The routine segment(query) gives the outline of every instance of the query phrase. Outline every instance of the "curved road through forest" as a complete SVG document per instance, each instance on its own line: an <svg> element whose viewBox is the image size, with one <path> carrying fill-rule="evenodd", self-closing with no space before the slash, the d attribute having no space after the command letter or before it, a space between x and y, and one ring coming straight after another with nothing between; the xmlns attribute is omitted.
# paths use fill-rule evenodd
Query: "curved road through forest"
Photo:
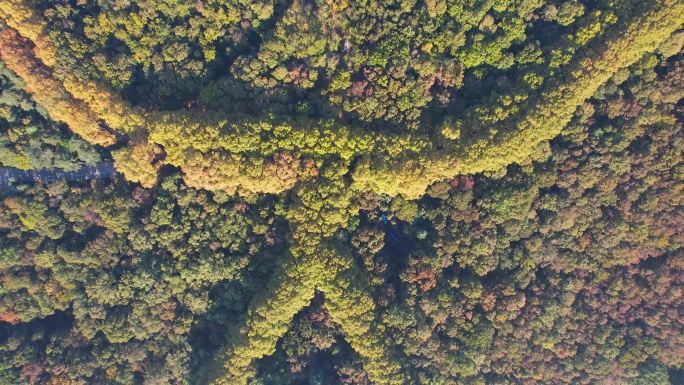
<svg viewBox="0 0 684 385"><path fill-rule="evenodd" d="M113 161L106 161L93 166L85 166L78 170L74 171L52 170L24 170L8 167L4 168L0 168L0 185L9 185L12 181L24 182L35 181L50 182L62 179L68 181L87 180L103 178L107 178L113 176L116 172Z"/></svg>

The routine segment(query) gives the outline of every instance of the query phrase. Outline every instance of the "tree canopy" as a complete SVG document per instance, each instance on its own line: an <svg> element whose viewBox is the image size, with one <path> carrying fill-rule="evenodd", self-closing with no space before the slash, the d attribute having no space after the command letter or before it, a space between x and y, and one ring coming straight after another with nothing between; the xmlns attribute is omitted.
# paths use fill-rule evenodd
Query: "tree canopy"
<svg viewBox="0 0 684 385"><path fill-rule="evenodd" d="M684 1L404 0L392 3L369 0L297 1L85 1L5 0L0 3L0 166L29 170L54 169L72 171L113 159L119 175L95 180L16 183L0 187L0 331L0 383L241 384L449 384L578 383L675 384L684 364L684 220Z"/></svg>

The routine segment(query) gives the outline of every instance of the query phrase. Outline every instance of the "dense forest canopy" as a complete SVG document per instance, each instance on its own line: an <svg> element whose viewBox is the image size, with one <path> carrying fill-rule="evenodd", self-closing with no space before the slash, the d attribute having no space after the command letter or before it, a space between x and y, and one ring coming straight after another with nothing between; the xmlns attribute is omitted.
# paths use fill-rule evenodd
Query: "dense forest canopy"
<svg viewBox="0 0 684 385"><path fill-rule="evenodd" d="M119 175L79 181L18 181L0 187L0 384L504 384L567 383L682 384L684 375L684 0L403 0L390 3L372 0L128 0L1 0L0 5L0 166L15 169L75 171L113 161Z"/></svg>

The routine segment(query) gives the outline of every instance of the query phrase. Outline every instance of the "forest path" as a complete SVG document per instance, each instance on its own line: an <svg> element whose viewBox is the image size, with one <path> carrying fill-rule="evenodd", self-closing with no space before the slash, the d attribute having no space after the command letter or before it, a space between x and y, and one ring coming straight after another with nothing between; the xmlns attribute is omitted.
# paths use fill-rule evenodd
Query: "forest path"
<svg viewBox="0 0 684 385"><path fill-rule="evenodd" d="M8 167L0 168L0 185L9 185L12 180L23 182L35 181L50 182L62 179L69 181L98 179L110 177L117 173L115 166L113 161L105 161L93 166L85 166L78 170L74 171L50 170L24 170Z"/></svg>

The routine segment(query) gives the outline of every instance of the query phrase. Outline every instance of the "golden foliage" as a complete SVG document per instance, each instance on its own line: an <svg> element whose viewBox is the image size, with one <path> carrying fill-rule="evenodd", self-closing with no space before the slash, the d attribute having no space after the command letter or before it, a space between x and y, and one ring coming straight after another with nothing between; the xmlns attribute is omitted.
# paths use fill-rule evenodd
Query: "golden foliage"
<svg viewBox="0 0 684 385"><path fill-rule="evenodd" d="M82 102L73 98L64 88L61 83L53 78L50 70L36 61L29 49L31 42L19 36L13 30L7 30L0 33L0 57L7 67L23 79L25 83L24 89L31 94L38 103L46 107L51 119L65 123L77 134L94 144L107 145L113 144L115 139L112 135L102 129L98 123L98 117Z"/></svg>

